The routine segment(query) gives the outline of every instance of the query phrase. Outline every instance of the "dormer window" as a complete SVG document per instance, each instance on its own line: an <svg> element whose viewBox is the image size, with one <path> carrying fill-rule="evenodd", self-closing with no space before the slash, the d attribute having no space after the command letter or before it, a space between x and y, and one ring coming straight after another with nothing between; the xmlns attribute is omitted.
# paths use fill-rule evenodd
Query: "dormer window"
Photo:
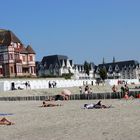
<svg viewBox="0 0 140 140"><path fill-rule="evenodd" d="M56 62L55 66L56 70L58 68L58 64Z"/></svg>
<svg viewBox="0 0 140 140"><path fill-rule="evenodd" d="M111 64L109 67L109 70L107 71L112 72L112 69L113 71Z"/></svg>
<svg viewBox="0 0 140 140"><path fill-rule="evenodd" d="M50 64L49 68L51 71L52 67L52 64Z"/></svg>
<svg viewBox="0 0 140 140"><path fill-rule="evenodd" d="M117 64L115 67L115 71L118 72L119 70L119 66Z"/></svg>
<svg viewBox="0 0 140 140"><path fill-rule="evenodd" d="M97 67L96 72L97 73L99 73L100 69L101 68Z"/></svg>
<svg viewBox="0 0 140 140"><path fill-rule="evenodd" d="M125 64L124 69L125 71L127 68Z"/></svg>

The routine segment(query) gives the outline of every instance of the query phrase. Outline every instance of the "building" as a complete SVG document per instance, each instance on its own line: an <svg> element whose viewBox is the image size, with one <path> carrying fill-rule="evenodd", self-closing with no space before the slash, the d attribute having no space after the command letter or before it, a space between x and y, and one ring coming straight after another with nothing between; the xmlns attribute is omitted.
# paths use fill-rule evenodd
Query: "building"
<svg viewBox="0 0 140 140"><path fill-rule="evenodd" d="M29 44L26 48L23 44L13 32L9 30L0 29L0 76L3 77L17 77L30 76L32 77L36 76L35 65L35 52Z"/></svg>
<svg viewBox="0 0 140 140"><path fill-rule="evenodd" d="M100 76L99 75L99 70L104 67L106 69L107 73L107 78L110 79L140 79L140 65L138 61L134 60L129 60L127 61L121 61L117 62L113 61L112 63L108 63L100 64L96 67L95 72L95 77L97 80Z"/></svg>
<svg viewBox="0 0 140 140"><path fill-rule="evenodd" d="M74 68L74 74L77 80L78 79L93 79L94 78L95 64L94 63L90 63L90 68L89 75L85 73L85 71L84 64L74 64L73 70Z"/></svg>
<svg viewBox="0 0 140 140"><path fill-rule="evenodd" d="M73 68L72 70L73 64L72 60L69 60L67 56L61 55L51 55L49 56L44 56L40 64L38 61L39 66L37 66L38 70L37 69L38 75L39 76L62 76L62 74L67 74L71 72L72 74L73 72Z"/></svg>
<svg viewBox="0 0 140 140"><path fill-rule="evenodd" d="M94 65L93 63L89 64L91 65L91 69L88 76L87 74L86 74L84 69L84 65L76 64L74 64L72 60L68 60L70 59L66 56L62 55L51 55L49 56L44 56L41 62L36 62L37 66L36 64L37 72L38 76L62 76L63 74L67 74L71 73L73 74L73 78L76 79L89 79L93 78L94 72L93 74L94 70Z"/></svg>

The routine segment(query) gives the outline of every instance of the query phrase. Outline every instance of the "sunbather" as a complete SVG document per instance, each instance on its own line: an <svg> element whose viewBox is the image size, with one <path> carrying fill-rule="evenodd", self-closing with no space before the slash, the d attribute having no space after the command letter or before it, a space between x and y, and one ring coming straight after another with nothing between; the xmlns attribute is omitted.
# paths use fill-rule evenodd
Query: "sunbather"
<svg viewBox="0 0 140 140"><path fill-rule="evenodd" d="M92 104L94 103L88 104L84 104L84 108L89 109L99 109L106 108L110 108L111 106L102 105L100 100L97 104Z"/></svg>
<svg viewBox="0 0 140 140"><path fill-rule="evenodd" d="M61 104L55 104L49 101L43 101L43 103L41 107L49 107L62 106Z"/></svg>
<svg viewBox="0 0 140 140"><path fill-rule="evenodd" d="M0 121L0 125L12 125L15 124L5 118L4 116Z"/></svg>
<svg viewBox="0 0 140 140"><path fill-rule="evenodd" d="M47 99L45 99L45 103L47 101L55 101L62 100L60 101L69 100L71 93L72 92L67 89L64 89L60 92L62 93L56 94L58 95L51 96ZM52 104L52 106L53 106L53 105Z"/></svg>

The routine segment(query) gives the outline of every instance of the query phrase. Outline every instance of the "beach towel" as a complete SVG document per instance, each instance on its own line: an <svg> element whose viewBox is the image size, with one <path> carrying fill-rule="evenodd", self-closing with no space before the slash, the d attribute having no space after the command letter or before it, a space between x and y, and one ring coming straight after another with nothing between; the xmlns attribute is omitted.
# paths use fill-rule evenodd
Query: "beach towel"
<svg viewBox="0 0 140 140"><path fill-rule="evenodd" d="M13 113L0 113L0 117L1 116L13 115Z"/></svg>

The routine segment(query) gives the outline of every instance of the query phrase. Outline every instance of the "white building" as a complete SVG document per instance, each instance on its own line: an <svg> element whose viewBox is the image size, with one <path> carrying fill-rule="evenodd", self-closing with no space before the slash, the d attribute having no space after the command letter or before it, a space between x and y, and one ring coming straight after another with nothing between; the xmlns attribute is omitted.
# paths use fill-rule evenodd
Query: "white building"
<svg viewBox="0 0 140 140"><path fill-rule="evenodd" d="M53 55L49 56L44 56L41 62L37 66L37 70L38 76L62 76L64 74L69 74L69 73L73 74L73 77L71 78L78 79L92 79L94 74L94 66L91 62L90 66L91 64L91 69L88 76L87 74L86 74L84 69L84 65L74 64L72 60L68 60L70 59L66 56L62 55Z"/></svg>

